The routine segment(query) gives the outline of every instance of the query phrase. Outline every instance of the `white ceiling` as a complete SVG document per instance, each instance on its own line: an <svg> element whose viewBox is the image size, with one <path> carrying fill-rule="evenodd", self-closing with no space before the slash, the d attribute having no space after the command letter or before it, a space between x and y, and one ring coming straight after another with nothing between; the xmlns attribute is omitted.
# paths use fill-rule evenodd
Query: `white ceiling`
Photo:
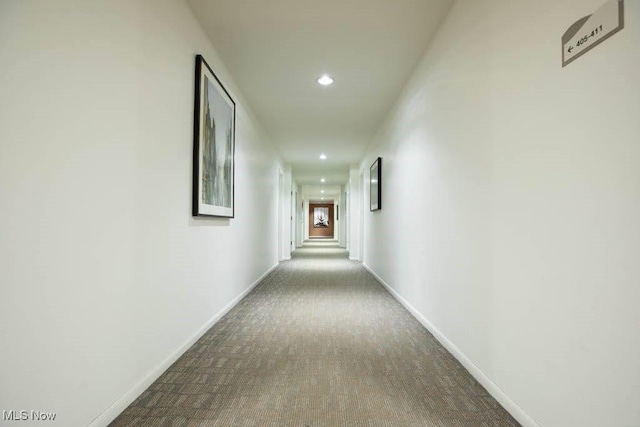
<svg viewBox="0 0 640 427"><path fill-rule="evenodd" d="M329 184L344 184L348 179L348 165L359 163L366 148L426 49L431 37L454 0L187 0L222 58L285 161L292 165L295 178L300 184L317 184L323 175ZM331 87L321 87L315 80L324 73L330 74L336 81ZM320 152L327 153L328 160L319 161Z"/></svg>
<svg viewBox="0 0 640 427"><path fill-rule="evenodd" d="M337 185L330 186L322 185L302 185L301 188L302 193L301 196L303 200L314 201L318 202L323 201L329 203L334 201L339 200L342 192L341 186Z"/></svg>

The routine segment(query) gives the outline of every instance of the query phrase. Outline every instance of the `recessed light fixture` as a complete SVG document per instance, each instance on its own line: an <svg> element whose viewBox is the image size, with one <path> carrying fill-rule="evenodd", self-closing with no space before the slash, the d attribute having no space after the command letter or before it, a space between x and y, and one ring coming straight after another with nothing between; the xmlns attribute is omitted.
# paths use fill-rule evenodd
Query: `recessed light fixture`
<svg viewBox="0 0 640 427"><path fill-rule="evenodd" d="M321 200L324 200L324 197L321 197Z"/></svg>
<svg viewBox="0 0 640 427"><path fill-rule="evenodd" d="M319 160L326 160L327 158L326 154L322 153L319 158L321 159Z"/></svg>
<svg viewBox="0 0 640 427"><path fill-rule="evenodd" d="M321 180L321 183L325 183L326 179L325 181L325 178L321 178L320 182Z"/></svg>
<svg viewBox="0 0 640 427"><path fill-rule="evenodd" d="M322 190L321 189L321 193L324 193L326 191Z"/></svg>
<svg viewBox="0 0 640 427"><path fill-rule="evenodd" d="M326 86L330 85L335 81L331 77L325 74L318 78L317 81L320 85Z"/></svg>

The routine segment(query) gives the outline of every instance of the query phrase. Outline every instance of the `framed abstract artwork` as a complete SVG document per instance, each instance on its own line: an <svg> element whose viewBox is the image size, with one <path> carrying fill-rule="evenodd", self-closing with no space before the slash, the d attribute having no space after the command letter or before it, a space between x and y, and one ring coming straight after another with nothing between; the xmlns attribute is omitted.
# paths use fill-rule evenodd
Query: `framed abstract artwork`
<svg viewBox="0 0 640 427"><path fill-rule="evenodd" d="M192 215L234 218L234 180L235 166L234 162L235 146L235 117L236 109L235 102L212 70L201 55L196 55L195 80L194 133Z"/></svg>
<svg viewBox="0 0 640 427"><path fill-rule="evenodd" d="M382 160L379 156L373 163L370 168L370 211L375 211L381 209L381 192Z"/></svg>
<svg viewBox="0 0 640 427"><path fill-rule="evenodd" d="M314 207L314 215L313 228L328 228L330 219L329 218L329 207Z"/></svg>

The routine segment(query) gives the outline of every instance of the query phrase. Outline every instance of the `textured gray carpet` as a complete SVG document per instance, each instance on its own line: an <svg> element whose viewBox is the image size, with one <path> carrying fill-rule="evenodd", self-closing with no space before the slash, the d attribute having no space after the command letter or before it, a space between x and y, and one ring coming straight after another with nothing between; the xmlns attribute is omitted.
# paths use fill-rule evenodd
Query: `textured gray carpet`
<svg viewBox="0 0 640 427"><path fill-rule="evenodd" d="M113 422L113 426L469 426L515 426L519 425L421 325L359 264L348 260L346 251L340 249L332 242L310 242L294 253L292 261L283 263L213 327Z"/></svg>

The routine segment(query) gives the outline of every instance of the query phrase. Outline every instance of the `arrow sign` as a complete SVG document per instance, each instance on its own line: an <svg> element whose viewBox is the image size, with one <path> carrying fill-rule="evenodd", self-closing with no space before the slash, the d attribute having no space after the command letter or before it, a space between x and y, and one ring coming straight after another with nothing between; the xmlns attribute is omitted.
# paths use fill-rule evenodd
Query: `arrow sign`
<svg viewBox="0 0 640 427"><path fill-rule="evenodd" d="M562 37L562 66L564 67L613 35L624 28L624 0L610 0L592 14L584 17L572 24Z"/></svg>

